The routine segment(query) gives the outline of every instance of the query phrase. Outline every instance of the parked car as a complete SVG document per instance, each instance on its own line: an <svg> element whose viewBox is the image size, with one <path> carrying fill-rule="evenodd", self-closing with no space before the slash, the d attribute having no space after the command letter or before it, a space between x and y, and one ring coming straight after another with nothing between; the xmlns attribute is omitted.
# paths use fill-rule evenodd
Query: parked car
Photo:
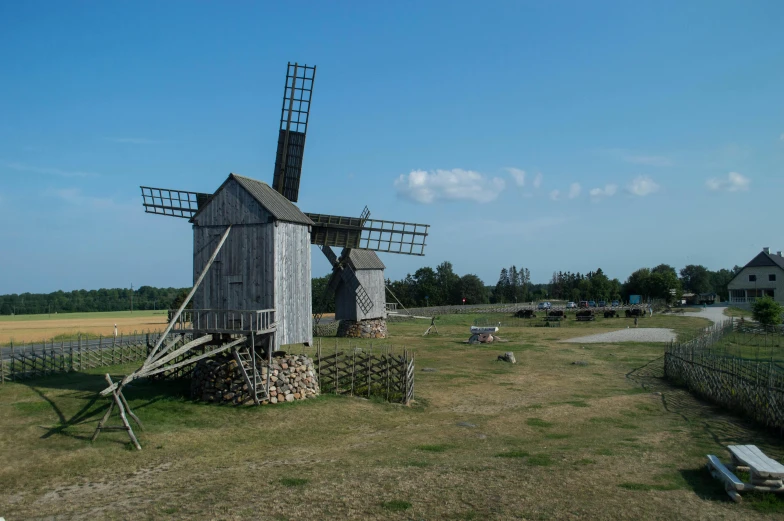
<svg viewBox="0 0 784 521"><path fill-rule="evenodd" d="M620 302L617 300L613 300L611 304L612 307L616 307L620 306Z"/></svg>
<svg viewBox="0 0 784 521"><path fill-rule="evenodd" d="M540 302L538 305L538 309L540 310L551 309L551 303L549 302Z"/></svg>
<svg viewBox="0 0 784 521"><path fill-rule="evenodd" d="M589 305L588 301L580 301L578 307L581 308L588 308L589 306Z"/></svg>
<svg viewBox="0 0 784 521"><path fill-rule="evenodd" d="M596 307L596 302L592 300L588 302L588 306L591 307Z"/></svg>
<svg viewBox="0 0 784 521"><path fill-rule="evenodd" d="M603 301L599 301L598 304L599 307L606 307L607 304L606 301L602 300Z"/></svg>
<svg viewBox="0 0 784 521"><path fill-rule="evenodd" d="M574 302L569 302L566 304L566 308L568 309L572 309L577 308L577 304Z"/></svg>

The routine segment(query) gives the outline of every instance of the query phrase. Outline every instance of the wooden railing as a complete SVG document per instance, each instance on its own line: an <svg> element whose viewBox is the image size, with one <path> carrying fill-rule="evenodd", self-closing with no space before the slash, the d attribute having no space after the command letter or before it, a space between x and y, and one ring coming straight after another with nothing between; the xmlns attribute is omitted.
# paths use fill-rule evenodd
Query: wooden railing
<svg viewBox="0 0 784 521"><path fill-rule="evenodd" d="M173 331L195 331L237 333L244 332L268 332L276 329L275 314L275 309L257 310L230 310L205 309L201 310L185 310L178 318Z"/></svg>

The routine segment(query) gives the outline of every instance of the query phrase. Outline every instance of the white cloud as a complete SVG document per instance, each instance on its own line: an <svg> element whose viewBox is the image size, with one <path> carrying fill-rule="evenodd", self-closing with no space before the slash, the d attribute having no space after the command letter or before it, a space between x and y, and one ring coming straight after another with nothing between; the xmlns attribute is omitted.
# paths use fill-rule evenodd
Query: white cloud
<svg viewBox="0 0 784 521"><path fill-rule="evenodd" d="M550 198L551 200L556 201L560 200L560 191L556 189L550 192Z"/></svg>
<svg viewBox="0 0 784 521"><path fill-rule="evenodd" d="M128 144L139 144L143 145L148 144L157 144L161 142L146 138L134 138L124 137L122 138L104 138L107 140L115 143Z"/></svg>
<svg viewBox="0 0 784 521"><path fill-rule="evenodd" d="M499 177L490 179L479 173L474 171L458 169L450 170L437 170L429 172L421 170L415 170L407 174L400 175L394 184L399 196L424 204L429 204L442 200L468 200L480 203L486 203L495 200L505 187L505 181Z"/></svg>
<svg viewBox="0 0 784 521"><path fill-rule="evenodd" d="M560 227L570 221L566 218L561 216L543 216L524 221L481 219L464 223L458 223L454 228L454 232L495 236L506 238L515 237L523 239L531 239L537 237L543 233Z"/></svg>
<svg viewBox="0 0 784 521"><path fill-rule="evenodd" d="M597 200L601 199L605 197L610 197L614 196L617 192L617 185L613 184L608 184L603 188L594 188L589 191L589 194L593 200Z"/></svg>
<svg viewBox="0 0 784 521"><path fill-rule="evenodd" d="M634 164L653 166L671 166L672 162L669 158L661 156L630 155L630 156L623 157L625 161Z"/></svg>
<svg viewBox="0 0 784 521"><path fill-rule="evenodd" d="M526 171L520 169L511 167L507 167L505 170L512 176L515 182L518 187L523 187L525 184Z"/></svg>
<svg viewBox="0 0 784 521"><path fill-rule="evenodd" d="M784 141L784 134L783 132L780 136L780 140L783 141Z"/></svg>
<svg viewBox="0 0 784 521"><path fill-rule="evenodd" d="M44 196L55 197L69 204L77 206L90 206L94 208L113 208L119 206L110 198L101 198L84 195L80 188L63 188L61 189L51 189L44 192Z"/></svg>
<svg viewBox="0 0 784 521"><path fill-rule="evenodd" d="M33 173L37 174L52 175L69 178L78 177L98 177L100 174L78 171L66 171L55 168L47 168L31 166L17 162L3 164L6 167L18 171Z"/></svg>
<svg viewBox="0 0 784 521"><path fill-rule="evenodd" d="M665 156L657 155L644 154L633 152L624 149L616 148L599 151L604 155L609 156L617 160L633 164L664 167L673 165L673 161L669 158Z"/></svg>
<svg viewBox="0 0 784 521"><path fill-rule="evenodd" d="M651 179L650 177L641 175L634 179L627 187L628 192L637 196L646 196L660 190L660 186Z"/></svg>
<svg viewBox="0 0 784 521"><path fill-rule="evenodd" d="M541 186L543 177L541 173L537 173L533 181L533 184L534 188L538 188Z"/></svg>
<svg viewBox="0 0 784 521"><path fill-rule="evenodd" d="M570 185L568 196L569 199L574 199L578 197L581 193L582 189L580 184L575 182Z"/></svg>
<svg viewBox="0 0 784 521"><path fill-rule="evenodd" d="M725 178L712 178L706 181L706 185L710 190L717 191L735 192L748 190L751 180L743 175L736 172L730 172Z"/></svg>

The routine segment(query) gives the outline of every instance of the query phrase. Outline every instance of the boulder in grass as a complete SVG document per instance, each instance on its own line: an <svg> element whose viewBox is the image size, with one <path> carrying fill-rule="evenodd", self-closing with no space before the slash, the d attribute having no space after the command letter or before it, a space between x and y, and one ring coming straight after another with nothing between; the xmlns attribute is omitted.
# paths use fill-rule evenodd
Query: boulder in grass
<svg viewBox="0 0 784 521"><path fill-rule="evenodd" d="M497 359L499 361L508 362L513 364L517 363L513 352L507 352L502 355L499 355Z"/></svg>

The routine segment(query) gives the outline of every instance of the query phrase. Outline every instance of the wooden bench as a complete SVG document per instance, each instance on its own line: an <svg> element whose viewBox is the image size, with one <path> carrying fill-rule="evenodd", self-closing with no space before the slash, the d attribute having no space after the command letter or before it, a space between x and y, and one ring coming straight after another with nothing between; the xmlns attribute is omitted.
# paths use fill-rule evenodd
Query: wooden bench
<svg viewBox="0 0 784 521"><path fill-rule="evenodd" d="M751 477L752 483L764 486L775 486L782 487L782 478L784 478L784 465L771 458L766 455L757 447L753 445L733 445L727 447L732 456L733 463L738 467L743 466L748 467Z"/></svg>
<svg viewBox="0 0 784 521"><path fill-rule="evenodd" d="M719 479L724 483L726 491L734 501L741 502L738 491L763 491L784 494L784 465L770 458L754 445L736 445L727 447L733 457L729 468L722 463L715 455L708 455L708 467L713 477ZM748 471L750 475L750 483L744 483L732 472L739 470Z"/></svg>
<svg viewBox="0 0 784 521"><path fill-rule="evenodd" d="M745 488L745 484L731 471L724 465L720 461L716 455L708 455L708 469L713 477L722 481L729 496L736 502L740 502L742 499L738 493L738 491L743 491Z"/></svg>

